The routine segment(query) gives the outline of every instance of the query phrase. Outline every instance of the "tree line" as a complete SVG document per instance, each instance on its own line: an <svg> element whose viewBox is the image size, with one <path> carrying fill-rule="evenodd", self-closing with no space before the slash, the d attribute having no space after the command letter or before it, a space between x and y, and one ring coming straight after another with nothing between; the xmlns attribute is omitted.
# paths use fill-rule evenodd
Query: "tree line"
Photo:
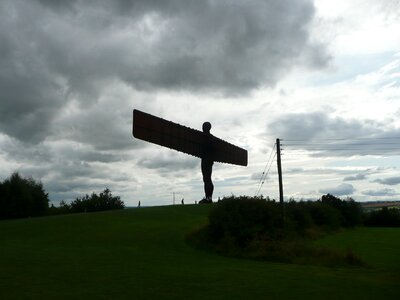
<svg viewBox="0 0 400 300"><path fill-rule="evenodd" d="M18 172L14 172L11 176L0 183L0 219L8 219L32 217L69 213L90 212L119 209L123 209L125 207L124 203L119 196L113 196L110 190L107 188L99 194L93 193L90 195L86 194L85 196L76 198L75 200L68 204L64 201L61 202L59 207L55 207L53 204L49 206L49 201L48 194L43 187L42 183L37 181L32 178L24 178Z"/></svg>

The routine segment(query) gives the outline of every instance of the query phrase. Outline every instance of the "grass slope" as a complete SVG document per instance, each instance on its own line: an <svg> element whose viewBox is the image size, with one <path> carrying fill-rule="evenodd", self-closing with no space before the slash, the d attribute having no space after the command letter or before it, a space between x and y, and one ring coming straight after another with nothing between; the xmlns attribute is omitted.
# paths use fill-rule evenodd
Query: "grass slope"
<svg viewBox="0 0 400 300"><path fill-rule="evenodd" d="M376 228L362 228L345 231L317 242L335 248L352 247L370 266L366 268L334 268L261 262L223 257L210 253L193 249L183 241L188 232L205 223L210 206L178 206L144 208L102 213L80 214L6 221L0 222L0 299L235 299L400 299L400 262L398 252L400 248L400 229Z"/></svg>

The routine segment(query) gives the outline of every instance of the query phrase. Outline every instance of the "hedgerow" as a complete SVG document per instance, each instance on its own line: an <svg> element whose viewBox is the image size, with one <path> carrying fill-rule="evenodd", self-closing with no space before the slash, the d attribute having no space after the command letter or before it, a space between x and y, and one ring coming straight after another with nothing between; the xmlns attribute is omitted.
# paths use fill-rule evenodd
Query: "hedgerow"
<svg viewBox="0 0 400 300"><path fill-rule="evenodd" d="M350 250L345 253L340 253L312 245L312 240L325 234L330 233L343 227L353 227L361 224L362 216L361 206L352 199L341 200L329 194L316 201L293 201L287 202L282 205L274 200L262 197L235 196L225 197L215 205L209 216L207 226L188 236L188 242L196 246L211 249L224 255L281 261L286 262L312 262L326 264L360 264L361 262Z"/></svg>

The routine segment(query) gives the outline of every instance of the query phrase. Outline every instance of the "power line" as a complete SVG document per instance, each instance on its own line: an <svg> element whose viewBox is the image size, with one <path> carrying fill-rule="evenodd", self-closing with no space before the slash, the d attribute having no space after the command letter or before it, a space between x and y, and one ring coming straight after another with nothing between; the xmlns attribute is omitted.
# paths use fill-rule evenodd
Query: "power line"
<svg viewBox="0 0 400 300"><path fill-rule="evenodd" d="M320 138L313 140L315 139L282 139L283 141L288 142L297 142L317 141L331 141L350 140L391 140L396 139L400 141L400 136L392 136L390 137L368 137L344 138Z"/></svg>
<svg viewBox="0 0 400 300"><path fill-rule="evenodd" d="M268 175L271 168L273 162L276 156L276 151L275 153L272 160L271 161L267 171L265 174L264 178L263 178L261 183L256 193L256 195L257 197L259 193L262 187L262 186L267 178Z"/></svg>
<svg viewBox="0 0 400 300"><path fill-rule="evenodd" d="M328 152L339 151L342 153L335 153L337 154L350 153L357 150L359 155L392 155L399 151L400 142L389 142L391 141L377 142L373 141L373 138L369 138L370 142L349 142L347 139L339 139L348 141L347 143L317 142L323 139L321 139L316 142L314 141L306 141L302 143L297 142L293 143L294 142L285 143L285 145L289 151L293 151L293 147L297 147L299 151L314 152ZM389 139L389 137L384 138L379 139ZM365 147L356 147L358 146L367 146ZM367 138L359 138L364 140ZM396 137L391 137L392 139ZM375 153L379 152L379 154Z"/></svg>
<svg viewBox="0 0 400 300"><path fill-rule="evenodd" d="M339 146L348 145L357 145L355 146L364 145L377 145L375 144L384 145L400 145L400 141L398 142L388 142L370 143L286 143L282 145L289 146L294 146L313 145L341 145Z"/></svg>
<svg viewBox="0 0 400 300"><path fill-rule="evenodd" d="M395 150L399 150L399 148L367 148L369 149L363 148L303 148L303 150L308 151L370 151L379 150L377 151L383 150L381 151ZM285 150L293 151L295 149L289 149L285 148Z"/></svg>
<svg viewBox="0 0 400 300"><path fill-rule="evenodd" d="M261 181L260 179L261 184L259 184L257 191L255 195L256 196L258 196L259 193L262 187L262 186L267 178L268 175L277 153L275 151L271 161L269 163L269 167L267 162L266 168L268 165L268 169L266 173L264 171L261 177ZM274 147L274 149L276 145L275 143ZM272 155L272 152L271 153Z"/></svg>
<svg viewBox="0 0 400 300"><path fill-rule="evenodd" d="M273 148L272 148L268 159L263 172L262 173L261 178L260 176L260 180L257 186L257 190L256 195L257 195L261 187L261 186L263 183L265 172L270 163L271 158L273 153L274 153L274 150L276 146L276 144L274 144Z"/></svg>
<svg viewBox="0 0 400 300"><path fill-rule="evenodd" d="M366 153L346 153L345 151L341 152L337 152L337 154L333 154L325 155L323 154L327 152L325 151L308 151L312 156L331 157L336 157L346 155L353 157L351 156L383 156L381 157L390 156L400 156L400 154L394 154L370 152ZM296 153L289 153L284 155L292 158L298 156L302 154Z"/></svg>
<svg viewBox="0 0 400 300"><path fill-rule="evenodd" d="M276 148L276 143L275 143L271 151L265 167L260 178L260 180L257 187L259 186L263 178L263 174L264 175L267 168L273 152L274 152L275 146Z"/></svg>
<svg viewBox="0 0 400 300"><path fill-rule="evenodd" d="M400 136L377 137L343 138L330 138L306 140L305 139L291 140L283 139L284 143L283 145L289 157L295 157L289 159L292 161L298 161L299 157L305 158L305 156L312 157L334 157L347 156L352 157L356 156L363 157L367 156L384 157L382 158L400 156ZM256 196L260 193L264 180L262 179L257 191ZM265 179L272 165L272 161L270 162L267 174L264 178ZM274 158L278 154L275 153Z"/></svg>

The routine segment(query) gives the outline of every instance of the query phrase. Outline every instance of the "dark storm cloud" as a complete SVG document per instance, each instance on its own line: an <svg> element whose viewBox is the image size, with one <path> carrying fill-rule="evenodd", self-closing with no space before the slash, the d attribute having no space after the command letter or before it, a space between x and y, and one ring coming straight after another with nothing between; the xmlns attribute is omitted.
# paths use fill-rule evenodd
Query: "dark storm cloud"
<svg viewBox="0 0 400 300"><path fill-rule="evenodd" d="M29 144L13 139L8 139L2 142L2 152L10 161L15 160L26 165L35 165L35 167L40 169L50 163L53 164L61 160L75 162L103 162L103 163L120 161L126 159L126 154L115 151L95 151L91 146L84 147L80 144L63 141L55 143L43 143L36 145Z"/></svg>
<svg viewBox="0 0 400 300"><path fill-rule="evenodd" d="M317 112L285 114L267 125L267 133L281 138L285 152L300 150L313 151L315 156L338 156L361 155L397 155L400 142L400 130L396 128L387 128L385 124L369 120L346 119L341 117L333 117L327 113L322 111Z"/></svg>
<svg viewBox="0 0 400 300"><path fill-rule="evenodd" d="M93 182L82 180L63 180L58 178L54 181L50 181L45 185L46 191L48 191L52 200L53 201L68 200L72 200L78 197L84 196L85 194L98 193L104 190L108 186L104 182L98 183L100 182Z"/></svg>
<svg viewBox="0 0 400 300"><path fill-rule="evenodd" d="M316 140L314 139L334 138L347 137L351 138L369 135L376 133L376 126L372 126L368 124L364 124L357 120L349 120L338 117L331 117L328 113L321 111L316 111L318 112L296 113L286 114L269 124L268 129L278 136L286 140L297 140L306 142Z"/></svg>
<svg viewBox="0 0 400 300"><path fill-rule="evenodd" d="M322 47L311 43L308 30L315 11L311 1L230 1L191 1L104 1L102 5L88 8L85 2L74 5L84 17L87 13L87 20L79 19L84 29L77 34L86 34L88 46L71 50L73 58L78 58L80 63L77 70L86 69L74 75L89 73L94 77L116 76L138 88L170 88L179 89L222 90L228 92L236 92L245 91L263 85L273 85L281 75L295 63L306 60L309 65L320 67L325 65L327 58ZM61 69L70 70L67 60L57 60ZM92 34L98 41L91 39L88 33Z"/></svg>
<svg viewBox="0 0 400 300"><path fill-rule="evenodd" d="M53 132L57 137L81 143L88 144L98 151L105 151L131 149L145 146L143 143L138 143L132 136L132 115L131 109L116 101L112 101L113 105L101 103L80 110L61 119L58 123L54 125Z"/></svg>
<svg viewBox="0 0 400 300"><path fill-rule="evenodd" d="M363 191L362 194L368 196L380 196L378 197L387 196L395 196L400 194L395 191L396 190L390 189L382 189L378 190L371 190Z"/></svg>
<svg viewBox="0 0 400 300"><path fill-rule="evenodd" d="M50 198L55 200L68 199L70 200L87 193L99 192L108 187L113 191L117 190L120 192L125 188L128 182L132 184L131 189L135 187L136 180L133 176L118 168L113 167L99 166L99 162L88 162L61 158L59 157L57 162L43 169L44 175L43 183L45 188L49 193ZM23 174L29 174L30 168L24 168L21 170Z"/></svg>
<svg viewBox="0 0 400 300"><path fill-rule="evenodd" d="M33 145L25 143L13 138L6 137L1 143L1 152L8 161L17 161L23 164L29 164L42 165L48 163L52 161L52 155L49 147L44 146L42 143L37 145Z"/></svg>
<svg viewBox="0 0 400 300"><path fill-rule="evenodd" d="M113 81L123 82L138 90L186 90L197 92L245 93L261 86L271 86L294 65L299 64L317 68L325 66L328 59L323 47L311 42L309 28L315 12L311 1L286 0L282 1L162 1L99 1L94 5L87 1L9 1L0 2L0 131L20 140L33 143L41 142L52 133L54 119L62 113L67 103L73 99L81 103L83 109L88 105L93 105ZM87 140L104 149L108 147L109 141Z"/></svg>
<svg viewBox="0 0 400 300"><path fill-rule="evenodd" d="M355 188L350 184L344 183L335 187L329 188L320 189L319 192L322 193L327 194L327 193L338 196L350 195L354 193L355 192Z"/></svg>
<svg viewBox="0 0 400 300"><path fill-rule="evenodd" d="M84 152L80 154L79 155L79 159L90 162L101 162L105 163L110 162L114 162L122 160L124 157L120 155L119 156L114 154L106 153L102 153L98 151L87 151L89 152Z"/></svg>
<svg viewBox="0 0 400 300"><path fill-rule="evenodd" d="M400 184L400 177L398 176L393 176L395 177L390 177L382 179L379 179L373 180L373 182L378 183L385 185L396 185Z"/></svg>
<svg viewBox="0 0 400 300"><path fill-rule="evenodd" d="M48 133L49 126L54 115L62 105L64 97L60 91L60 87L54 79L54 75L46 66L45 58L31 52L28 45L21 45L19 40L25 40L25 37L19 37L17 33L6 32L11 29L5 23L1 15L1 3L0 6L0 99L1 103L0 108L0 131L24 141L31 141L36 142L42 140L44 136ZM30 48L35 48L34 44Z"/></svg>

